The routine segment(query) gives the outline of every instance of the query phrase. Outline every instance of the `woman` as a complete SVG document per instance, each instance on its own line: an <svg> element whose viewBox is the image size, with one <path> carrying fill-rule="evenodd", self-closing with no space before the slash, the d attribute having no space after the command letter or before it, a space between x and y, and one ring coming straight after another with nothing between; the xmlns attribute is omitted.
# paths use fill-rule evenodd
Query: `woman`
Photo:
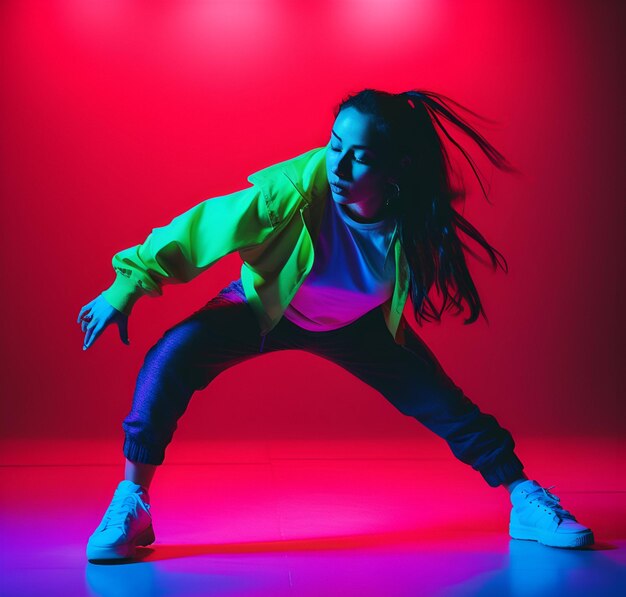
<svg viewBox="0 0 626 597"><path fill-rule="evenodd" d="M488 484L507 488L512 503L510 536L558 547L578 547L593 544L593 533L560 506L558 498L525 475L511 436L492 416L481 412L451 380L401 315L410 292L416 321L439 320L446 310L469 311L468 324L485 313L465 260L467 238L484 248L493 267L506 270L506 261L452 205L463 193L452 189L450 165L441 133L463 153L483 186L471 159L443 125L446 120L470 137L498 169L513 170L503 156L453 110L450 99L425 90L394 94L368 89L345 99L337 109L328 145L250 175L251 188L200 203L164 227L154 229L143 244L116 253L112 262L118 276L112 286L81 309L78 320L85 335L84 350L91 346L109 324L117 324L123 341L128 344L127 319L134 304L142 295L160 296L163 284L187 282L227 254L237 250L243 260L241 277L224 289L204 307L168 330L148 353L138 377L131 411L124 421L126 472L102 521L89 540L86 554L90 560L132 558L136 547L154 542L148 492L150 483L193 392L206 387L222 370L261 353L289 349L305 350L335 362L382 393L400 412L413 417L447 441L454 455L481 473ZM434 285L441 300L439 305L428 295Z"/></svg>

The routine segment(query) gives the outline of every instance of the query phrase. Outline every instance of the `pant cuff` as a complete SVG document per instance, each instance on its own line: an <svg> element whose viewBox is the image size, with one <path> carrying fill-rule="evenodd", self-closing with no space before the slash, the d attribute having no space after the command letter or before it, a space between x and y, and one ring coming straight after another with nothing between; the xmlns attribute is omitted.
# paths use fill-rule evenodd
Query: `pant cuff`
<svg viewBox="0 0 626 597"><path fill-rule="evenodd" d="M523 464L514 453L505 461L501 461L486 468L479 469L479 471L486 481L492 487L497 487L503 484L508 483L520 477L524 468Z"/></svg>
<svg viewBox="0 0 626 597"><path fill-rule="evenodd" d="M123 452L125 457L130 461L145 464L159 465L163 463L164 459L164 448L145 447L126 435L123 446Z"/></svg>

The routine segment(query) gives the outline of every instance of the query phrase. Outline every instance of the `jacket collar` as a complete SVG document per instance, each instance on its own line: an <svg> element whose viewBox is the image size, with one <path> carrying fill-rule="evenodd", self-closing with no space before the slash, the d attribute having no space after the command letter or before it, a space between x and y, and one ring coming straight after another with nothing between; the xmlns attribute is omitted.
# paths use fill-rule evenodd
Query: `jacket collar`
<svg viewBox="0 0 626 597"><path fill-rule="evenodd" d="M267 187L267 185L276 182L277 176L286 178L307 204L311 204L316 198L326 194L328 190L328 182L326 172L325 161L327 146L323 146L306 152L296 157L273 165L258 171L248 177L249 181L262 187Z"/></svg>

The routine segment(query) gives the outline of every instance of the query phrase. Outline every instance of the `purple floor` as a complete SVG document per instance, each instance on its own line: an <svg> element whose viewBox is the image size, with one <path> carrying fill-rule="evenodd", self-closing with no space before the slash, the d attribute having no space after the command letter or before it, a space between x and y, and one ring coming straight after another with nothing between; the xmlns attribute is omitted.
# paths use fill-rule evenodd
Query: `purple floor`
<svg viewBox="0 0 626 597"><path fill-rule="evenodd" d="M89 564L85 558L85 542L99 521L121 476L118 445L110 442L2 442L2 458L0 595L5 596L236 596L387 597L492 595L601 597L621 594L626 581L626 494L624 442L597 438L517 439L518 451L529 475L561 497L563 505L594 530L597 544L586 550L562 550L508 538L509 499L503 488L489 488L479 475L454 459L440 439L415 441L301 442L173 443L150 491L157 543L142 550L140 562L114 565Z"/></svg>

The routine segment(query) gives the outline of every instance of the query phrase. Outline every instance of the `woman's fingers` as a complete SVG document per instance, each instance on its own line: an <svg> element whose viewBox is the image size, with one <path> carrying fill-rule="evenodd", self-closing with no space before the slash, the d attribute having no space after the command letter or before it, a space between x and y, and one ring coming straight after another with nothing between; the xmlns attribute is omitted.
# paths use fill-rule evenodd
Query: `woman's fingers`
<svg viewBox="0 0 626 597"><path fill-rule="evenodd" d="M92 300L81 308L81 309L78 316L77 323L81 323L81 321L92 309L92 305L93 307L94 300Z"/></svg>
<svg viewBox="0 0 626 597"><path fill-rule="evenodd" d="M88 319L83 319L81 322L81 329L83 333L87 331L87 328L89 324L92 320L90 318Z"/></svg>
<svg viewBox="0 0 626 597"><path fill-rule="evenodd" d="M88 326L84 329L85 333L85 337L83 343L83 350L85 350L89 347L93 328L92 328Z"/></svg>
<svg viewBox="0 0 626 597"><path fill-rule="evenodd" d="M83 350L85 350L91 346L96 340L99 336L104 326L95 324L91 325L91 323L87 328L87 330L84 342Z"/></svg>
<svg viewBox="0 0 626 597"><path fill-rule="evenodd" d="M81 322L86 315L87 315L90 310L90 307L86 306L84 306L80 311L78 316L77 323L81 323Z"/></svg>
<svg viewBox="0 0 626 597"><path fill-rule="evenodd" d="M78 319L82 331L85 335L83 343L83 350L89 348L98 338L107 326L114 322L118 323L121 338L124 343L129 344L128 336L127 323L128 317L115 309L100 295L100 296L84 306L80 311Z"/></svg>

